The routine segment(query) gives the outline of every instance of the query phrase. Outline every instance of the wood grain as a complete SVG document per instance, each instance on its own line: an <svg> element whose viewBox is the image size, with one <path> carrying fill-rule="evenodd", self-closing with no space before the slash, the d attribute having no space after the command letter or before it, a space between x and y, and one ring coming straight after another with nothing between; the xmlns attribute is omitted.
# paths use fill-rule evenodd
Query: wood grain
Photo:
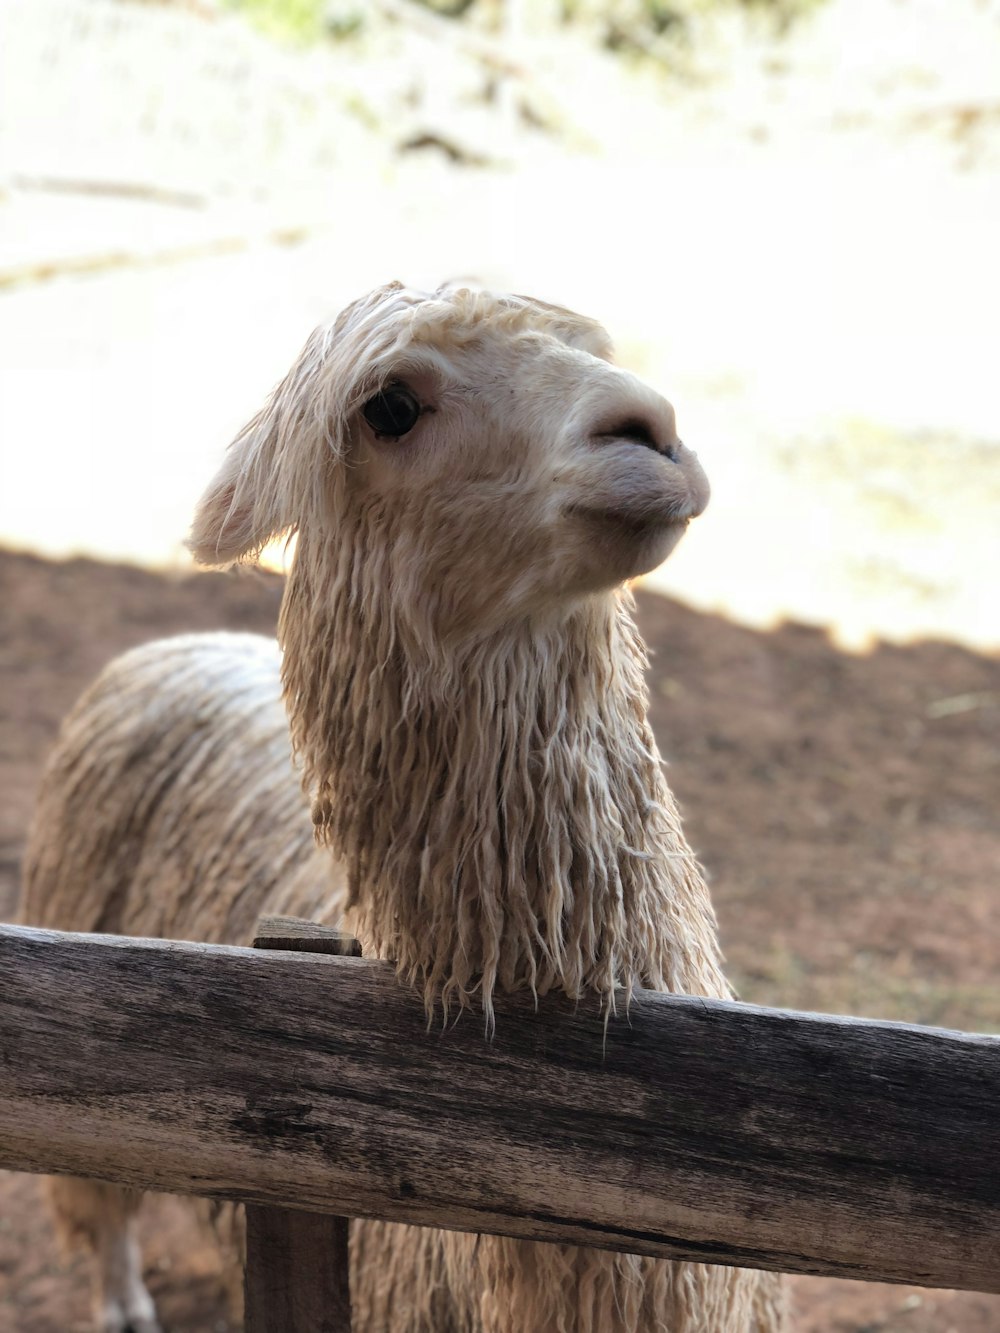
<svg viewBox="0 0 1000 1333"><path fill-rule="evenodd" d="M348 1280L348 1222L346 1218L250 1204L246 1209L247 1266L245 1276L245 1333L351 1333L351 1310Z"/></svg>
<svg viewBox="0 0 1000 1333"><path fill-rule="evenodd" d="M398 985L390 965L361 959L88 936L0 926L0 1167L93 1175L143 1187L585 1244L648 1254L927 1285L1000 1292L1000 1039L643 993L605 1027L595 1007L556 999L499 1003L496 1038L488 1043L477 1015L428 1029L421 1003Z"/></svg>

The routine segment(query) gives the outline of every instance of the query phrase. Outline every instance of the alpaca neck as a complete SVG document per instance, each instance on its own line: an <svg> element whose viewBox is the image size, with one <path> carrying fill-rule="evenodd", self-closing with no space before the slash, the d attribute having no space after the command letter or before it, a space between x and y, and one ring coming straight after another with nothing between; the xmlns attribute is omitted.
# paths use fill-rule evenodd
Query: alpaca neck
<svg viewBox="0 0 1000 1333"><path fill-rule="evenodd" d="M292 578L282 616L286 696L296 748L302 757L318 835L347 865L352 923L368 952L395 960L402 974L421 985L429 1001L471 1003L477 991L488 1014L493 990L598 994L609 1005L616 989L644 985L658 989L726 996L711 905L702 875L684 839L646 716L643 647L632 620L630 597L602 598L583 607L556 628L519 627L433 664L397 630L385 606L345 597L321 612L305 581Z"/></svg>

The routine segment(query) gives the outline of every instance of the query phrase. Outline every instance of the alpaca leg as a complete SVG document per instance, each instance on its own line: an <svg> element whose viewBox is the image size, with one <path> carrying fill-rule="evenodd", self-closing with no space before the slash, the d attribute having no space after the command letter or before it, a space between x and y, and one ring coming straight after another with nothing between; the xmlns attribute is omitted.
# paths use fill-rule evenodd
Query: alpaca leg
<svg viewBox="0 0 1000 1333"><path fill-rule="evenodd" d="M222 1262L222 1281L231 1322L237 1327L242 1327L244 1320L244 1269L246 1254L245 1210L241 1205L223 1201L197 1198L192 1201L194 1214L198 1222L200 1231L206 1243L217 1245Z"/></svg>
<svg viewBox="0 0 1000 1333"><path fill-rule="evenodd" d="M161 1333L153 1303L142 1277L141 1256L136 1233L136 1215L142 1193L100 1182L67 1177L55 1177L48 1180L49 1196L58 1230L64 1242L70 1247L83 1246L93 1254L93 1308L96 1333Z"/></svg>
<svg viewBox="0 0 1000 1333"><path fill-rule="evenodd" d="M95 1322L98 1333L159 1333L160 1326L157 1321L153 1302L142 1278L141 1255L136 1235L136 1218L130 1215L123 1224L106 1227L101 1231L96 1252L97 1266L94 1297Z"/></svg>

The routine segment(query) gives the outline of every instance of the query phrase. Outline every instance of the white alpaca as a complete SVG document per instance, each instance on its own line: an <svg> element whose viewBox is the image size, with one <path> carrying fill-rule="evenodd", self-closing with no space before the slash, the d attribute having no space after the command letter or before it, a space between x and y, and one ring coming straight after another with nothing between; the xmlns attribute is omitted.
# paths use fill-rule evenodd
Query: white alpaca
<svg viewBox="0 0 1000 1333"><path fill-rule="evenodd" d="M594 322L527 298L458 291L418 294L394 284L367 296L312 336L295 367L232 446L196 514L191 547L202 562L225 564L251 557L278 533L298 533L278 627L283 659L268 641L247 635L196 635L150 645L113 662L67 719L44 779L26 862L25 921L52 926L246 943L258 913L280 911L348 925L369 955L392 959L430 1005L478 1006L491 1022L494 991L557 991L611 1005L615 990L634 986L727 997L708 889L685 841L646 718L645 659L623 582L658 565L707 501L708 485L694 456L678 439L671 405L611 362L607 337ZM363 1333L770 1333L783 1327L780 1280L769 1274L359 1221L351 1236L354 1327ZM96 1250L98 1327L106 1333L156 1329L130 1232L136 1198L112 1187L69 1179L51 1186L62 1228Z"/></svg>

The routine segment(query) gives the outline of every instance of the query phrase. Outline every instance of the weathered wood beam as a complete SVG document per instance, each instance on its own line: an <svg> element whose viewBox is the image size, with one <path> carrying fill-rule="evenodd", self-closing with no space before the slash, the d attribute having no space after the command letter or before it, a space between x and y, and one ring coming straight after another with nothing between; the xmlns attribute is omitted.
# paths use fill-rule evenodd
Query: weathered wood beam
<svg viewBox="0 0 1000 1333"><path fill-rule="evenodd" d="M389 965L358 959L65 934L4 927L0 929L0 1167L94 1175L141 1187L600 1246L649 1254L853 1277L1000 1292L1000 1038L642 993L606 1027L593 1007L555 1000L498 1004L496 1038L487 1043L477 1016L429 1029L420 1003L398 984Z"/></svg>

